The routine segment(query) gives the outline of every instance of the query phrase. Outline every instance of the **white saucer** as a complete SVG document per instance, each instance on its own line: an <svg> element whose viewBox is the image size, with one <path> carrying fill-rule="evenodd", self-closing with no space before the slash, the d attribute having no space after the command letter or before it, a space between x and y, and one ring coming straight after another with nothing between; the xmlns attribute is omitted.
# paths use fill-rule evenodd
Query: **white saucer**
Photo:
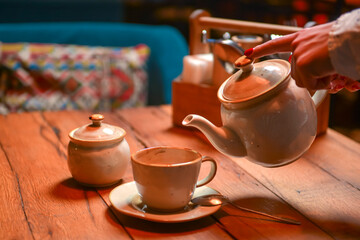
<svg viewBox="0 0 360 240"><path fill-rule="evenodd" d="M198 219L212 214L220 209L221 205L215 206L196 206L189 203L189 204L184 211L173 213L162 213L156 212L146 208L142 202L140 197L138 194L135 182L131 182L124 184L120 185L111 191L109 197L111 203L114 208L123 214L143 219L150 221L159 222L173 223L190 221ZM215 194L219 194L219 192L209 187L203 186L196 189L194 193L194 197L198 197L204 195Z"/></svg>

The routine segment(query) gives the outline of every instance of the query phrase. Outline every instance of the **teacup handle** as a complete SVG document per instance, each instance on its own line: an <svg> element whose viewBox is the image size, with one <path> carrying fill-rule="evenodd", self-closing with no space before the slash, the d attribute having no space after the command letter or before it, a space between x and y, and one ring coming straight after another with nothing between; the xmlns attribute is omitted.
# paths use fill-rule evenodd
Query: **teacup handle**
<svg viewBox="0 0 360 240"><path fill-rule="evenodd" d="M318 90L313 94L312 99L314 102L317 109L319 106L324 100L328 93L328 90Z"/></svg>
<svg viewBox="0 0 360 240"><path fill-rule="evenodd" d="M207 184L208 183L215 177L217 170L217 165L216 161L212 158L207 156L203 156L202 159L202 163L207 162L207 161L211 164L211 168L209 174L205 177L197 182L196 187L200 187Z"/></svg>

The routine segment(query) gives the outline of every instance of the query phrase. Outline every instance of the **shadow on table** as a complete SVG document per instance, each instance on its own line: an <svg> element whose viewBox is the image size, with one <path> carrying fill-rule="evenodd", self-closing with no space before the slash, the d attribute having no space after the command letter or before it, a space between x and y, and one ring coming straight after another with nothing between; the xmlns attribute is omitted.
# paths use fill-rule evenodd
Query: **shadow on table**
<svg viewBox="0 0 360 240"><path fill-rule="evenodd" d="M298 221L304 220L304 216L301 215L289 205L283 202L276 199L267 198L259 197L254 197L250 198L245 198L231 199L231 203L225 203L222 208L223 211L218 211L215 216L219 219L229 216L239 217L244 218L264 221L277 222L285 223L279 220L260 214L263 213L279 217L287 218ZM251 210L260 212L259 214L257 213L238 208L234 205L244 208ZM230 204L232 203L235 205Z"/></svg>
<svg viewBox="0 0 360 240"><path fill-rule="evenodd" d="M319 217L310 216L313 212L308 209L309 216L301 214L298 210L279 200L257 197L255 198L245 198L233 199L232 202L243 207L270 214L271 215L279 216L292 219L301 222L301 225L286 224L274 219L254 213L250 213L239 209L235 210L231 204L224 205L221 210L216 212L213 216L226 226L222 220L228 217L235 217L241 221L246 221L246 224L255 228L259 227L263 229L259 230L264 232L266 228L262 228L259 219L263 224L267 222L275 224L282 224L287 228L283 228L283 233L295 231L299 231L301 229L309 234L314 234L313 237L320 235L328 235L335 239L341 238L359 239L360 233L360 222L356 222L356 214L347 216L344 215L340 216L333 215L333 219L327 219L319 214ZM248 219L254 219L253 225ZM327 211L332 211L332 208Z"/></svg>
<svg viewBox="0 0 360 240"><path fill-rule="evenodd" d="M123 183L123 179L122 179L117 183L113 185L105 187L90 187L82 185L79 183L73 178L68 178L58 183L52 188L51 193L53 195L59 198L68 199L78 200L82 200L85 198L83 197L88 198L98 196L97 192L101 191L102 192L109 192L114 188L119 185Z"/></svg>
<svg viewBox="0 0 360 240"><path fill-rule="evenodd" d="M110 206L105 214L108 221L117 226L120 224L124 227L152 233L179 233L190 232L204 228L206 228L217 223L213 217L209 216L199 219L187 222L175 223L166 223L154 222L126 215L119 212L114 208Z"/></svg>
<svg viewBox="0 0 360 240"><path fill-rule="evenodd" d="M119 212L111 206L107 210L105 214L107 219L112 225L125 228L132 232L131 229L157 234L161 233L166 234L174 234L178 233L181 235L191 234L194 230L198 231L205 228L211 229L213 225L217 225L217 229L229 229L224 231L230 231L232 236L237 236L237 229L233 228L237 223L233 218L245 224L240 224L241 232L247 231L251 232L255 229L258 234L265 234L297 235L299 231L306 231L308 236L312 236L318 238L329 236L336 238L345 238L356 239L360 234L360 222L351 221L351 216L345 219L340 217L332 219L314 218L311 216L304 216L297 210L285 203L275 199L257 197L255 198L249 198L233 199L233 202L242 206L270 214L289 218L300 221L302 225L293 225L281 223L277 220L240 210L234 210L232 206L228 204L224 206L218 211L212 215L196 220L180 223L161 223L153 222L125 215ZM272 226L278 226L281 225L281 231L272 232ZM231 232L232 228L235 232ZM229 224L232 226L227 226Z"/></svg>

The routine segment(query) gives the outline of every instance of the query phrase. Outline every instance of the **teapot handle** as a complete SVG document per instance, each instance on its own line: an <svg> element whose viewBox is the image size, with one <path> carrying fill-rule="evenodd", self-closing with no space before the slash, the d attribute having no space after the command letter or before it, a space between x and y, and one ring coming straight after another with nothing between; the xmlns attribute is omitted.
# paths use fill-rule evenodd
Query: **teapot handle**
<svg viewBox="0 0 360 240"><path fill-rule="evenodd" d="M316 108L318 108L320 104L324 101L328 93L328 90L317 90L312 97L313 102L314 101Z"/></svg>

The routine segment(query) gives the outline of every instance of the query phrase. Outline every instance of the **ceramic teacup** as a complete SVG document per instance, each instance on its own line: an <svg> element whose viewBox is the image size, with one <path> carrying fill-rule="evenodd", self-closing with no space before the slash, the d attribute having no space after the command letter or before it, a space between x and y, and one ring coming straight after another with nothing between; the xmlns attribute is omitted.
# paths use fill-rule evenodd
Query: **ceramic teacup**
<svg viewBox="0 0 360 240"><path fill-rule="evenodd" d="M165 146L142 149L131 156L131 160L134 178L138 192L141 197L144 204L151 209L163 212L169 212L183 210L189 203L193 195L195 188L202 186L208 183L214 178L217 169L217 165L215 160L207 156L203 156L196 151L190 149ZM207 176L198 181L199 174L201 166L205 162L209 162L211 167Z"/></svg>

